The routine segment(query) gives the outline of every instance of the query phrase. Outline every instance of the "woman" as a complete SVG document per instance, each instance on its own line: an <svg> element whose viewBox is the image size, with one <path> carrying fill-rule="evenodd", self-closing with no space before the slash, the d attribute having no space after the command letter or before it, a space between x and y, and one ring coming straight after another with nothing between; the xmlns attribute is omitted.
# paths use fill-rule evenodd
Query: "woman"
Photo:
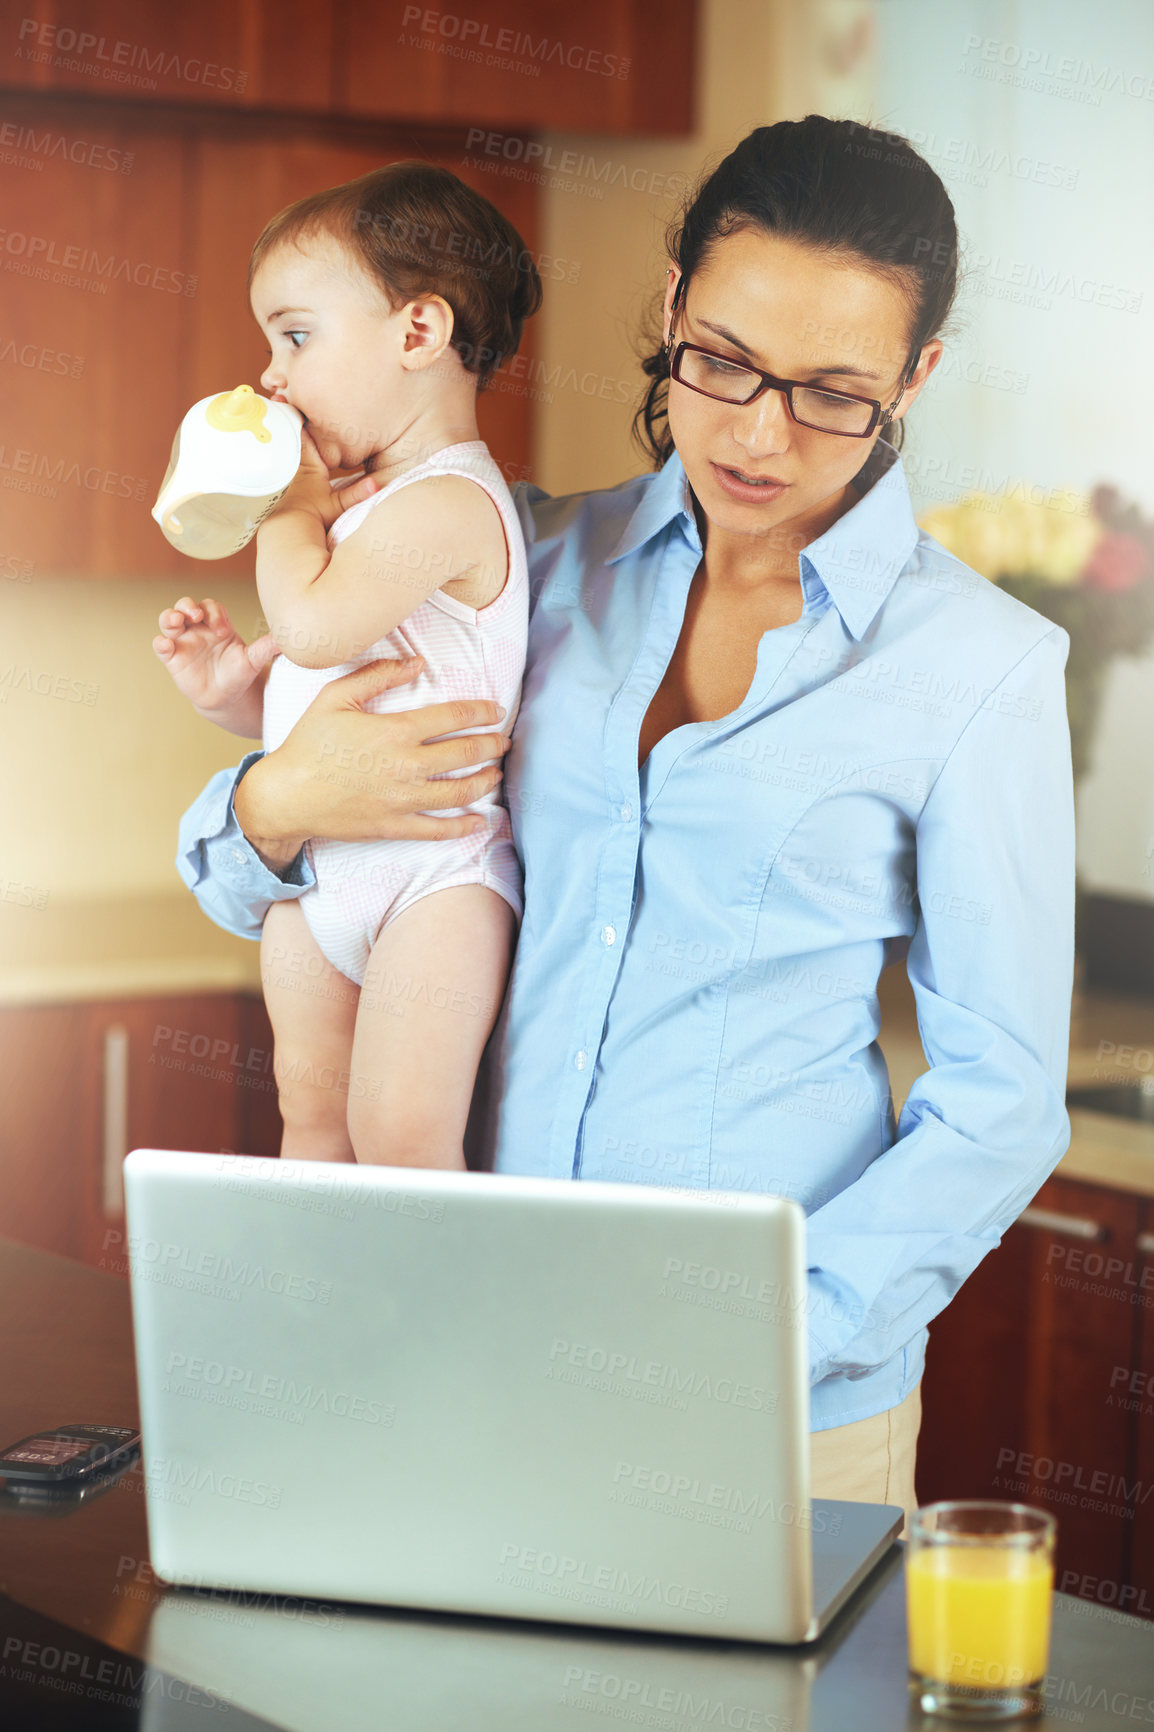
<svg viewBox="0 0 1154 1732"><path fill-rule="evenodd" d="M518 490L535 598L522 703L505 782L525 878L525 914L509 990L492 1042L487 1157L498 1171L773 1192L794 1197L807 1209L813 1494L915 1506L914 1463L927 1326L1044 1181L1069 1143L1064 1094L1073 938L1073 808L1063 677L1067 634L972 573L916 528L897 446L903 420L938 361L955 286L956 236L949 196L929 165L889 133L875 153L863 127L816 116L756 130L705 180L671 239L662 336L638 424L660 469L613 489L561 499ZM180 869L219 924L254 937L268 900L300 893L305 837L453 833L459 821L412 816L452 802L428 776L498 755L500 737L421 745L439 729L495 721L491 706L370 718L356 702L401 669L363 670L328 687L279 752L218 776L185 818ZM896 1126L878 1031L877 977L906 948L929 1070L914 1084ZM374 771L331 776L338 762Z"/></svg>

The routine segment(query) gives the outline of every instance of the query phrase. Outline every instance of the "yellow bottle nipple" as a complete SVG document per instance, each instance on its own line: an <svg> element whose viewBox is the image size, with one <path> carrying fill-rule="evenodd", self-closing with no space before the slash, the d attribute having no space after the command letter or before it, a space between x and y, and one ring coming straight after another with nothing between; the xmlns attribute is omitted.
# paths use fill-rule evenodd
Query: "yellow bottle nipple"
<svg viewBox="0 0 1154 1732"><path fill-rule="evenodd" d="M206 411L207 424L217 430L228 432L250 431L260 442L270 442L272 434L265 424L266 401L256 395L252 387L242 383L230 392L221 393L210 402Z"/></svg>

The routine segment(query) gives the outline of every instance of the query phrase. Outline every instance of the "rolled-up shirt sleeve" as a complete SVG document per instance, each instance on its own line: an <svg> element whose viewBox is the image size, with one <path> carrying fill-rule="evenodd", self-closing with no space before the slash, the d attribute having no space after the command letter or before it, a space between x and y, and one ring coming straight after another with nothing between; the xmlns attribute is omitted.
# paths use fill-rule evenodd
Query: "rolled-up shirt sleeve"
<svg viewBox="0 0 1154 1732"><path fill-rule="evenodd" d="M891 1358L939 1313L1024 1208L1067 1150L1070 1132L1065 1097L1073 968L1075 847L1072 774L1063 671L1070 644L1066 632L1056 627L1035 642L973 714L939 773L916 825L917 922L907 960L928 1069L910 1088L892 1145L808 1220L810 1370L813 1384L831 1374L860 1378Z"/></svg>
<svg viewBox="0 0 1154 1732"><path fill-rule="evenodd" d="M240 937L258 940L267 910L273 902L296 899L315 882L315 875L302 849L280 877L263 863L242 831L234 811L234 794L244 774L263 754L259 749L246 755L239 766L217 772L185 813L180 822L176 868L185 884L192 890L204 913L220 927Z"/></svg>

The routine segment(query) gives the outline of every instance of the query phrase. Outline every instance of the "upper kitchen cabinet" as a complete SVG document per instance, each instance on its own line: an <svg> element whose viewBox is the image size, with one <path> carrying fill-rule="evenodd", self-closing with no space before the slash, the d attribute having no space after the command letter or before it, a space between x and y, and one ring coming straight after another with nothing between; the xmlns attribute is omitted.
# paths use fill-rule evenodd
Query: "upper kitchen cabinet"
<svg viewBox="0 0 1154 1732"><path fill-rule="evenodd" d="M322 112L330 109L336 72L333 59L334 19L341 9L340 0L317 5L298 0L200 0L185 10L166 0L71 0L63 10L56 0L24 0L8 9L0 58L0 85L44 92L82 92L109 101L204 105Z"/></svg>
<svg viewBox="0 0 1154 1732"><path fill-rule="evenodd" d="M11 10L0 60L0 85L42 91L83 91L121 100L344 114L387 120L621 134L684 134L691 130L696 0L587 0L579 10L561 0L469 0L467 7L425 6L402 0L333 0L308 6L301 0L205 0L184 12L164 0L71 0L63 19L54 0L31 0Z"/></svg>
<svg viewBox="0 0 1154 1732"><path fill-rule="evenodd" d="M286 120L192 111L172 113L56 97L9 97L0 104L0 117L23 139L27 164L3 167L5 320L0 339L0 484L4 489L1 552L37 576L159 576L177 592L207 577L250 576L254 549L204 568L170 548L150 514L181 417L199 398L246 381L258 389L268 347L250 312L245 283L250 249L267 220L295 199L350 179L393 159L414 156L441 162L490 197L493 177L464 162L461 133L314 120L305 130ZM480 429L510 482L528 473L533 403L526 370L534 335L530 324L515 373L499 376L479 401ZM502 178L498 201L531 250L535 248L537 189ZM550 263L533 251L546 278Z"/></svg>
<svg viewBox="0 0 1154 1732"><path fill-rule="evenodd" d="M1154 1201L1148 1200L1143 1204L1144 1216L1136 1247L1137 1263L1127 1273L1133 1285L1138 1346L1134 1364L1125 1378L1119 1370L1111 1370L1111 1385L1116 1405L1131 1415L1136 1435L1133 1552L1131 1580L1145 1590L1145 1601L1131 1600L1132 1609L1154 1617Z"/></svg>
<svg viewBox="0 0 1154 1732"><path fill-rule="evenodd" d="M334 104L345 111L530 129L610 134L684 134L692 129L692 80L695 51L695 0L588 0L578 9L563 0L489 0L460 7L353 0L337 9L341 37L336 60L346 81Z"/></svg>
<svg viewBox="0 0 1154 1732"><path fill-rule="evenodd" d="M158 549L168 546L148 513L165 470L187 379L187 335L199 291L194 237L187 222L189 156L181 137L138 116L70 111L66 100L6 99L0 116L20 140L3 169L3 329L0 346L0 484L3 488L3 552L37 577L117 575L155 569Z"/></svg>

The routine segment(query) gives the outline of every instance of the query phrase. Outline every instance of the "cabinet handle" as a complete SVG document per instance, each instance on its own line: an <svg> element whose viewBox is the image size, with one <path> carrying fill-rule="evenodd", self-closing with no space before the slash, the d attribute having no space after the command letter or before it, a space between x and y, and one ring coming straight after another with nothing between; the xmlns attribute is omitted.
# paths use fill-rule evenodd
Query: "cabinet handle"
<svg viewBox="0 0 1154 1732"><path fill-rule="evenodd" d="M1017 1219L1021 1224L1038 1230L1051 1232L1058 1236L1096 1241L1109 1237L1108 1229L1090 1219L1065 1214L1041 1208L1027 1207Z"/></svg>
<svg viewBox="0 0 1154 1732"><path fill-rule="evenodd" d="M1136 1243L1139 1254L1154 1255L1154 1232L1143 1232L1138 1235Z"/></svg>
<svg viewBox="0 0 1154 1732"><path fill-rule="evenodd" d="M105 1030L103 1073L103 1213L106 1218L118 1218L124 1214L123 1163L128 1151L128 1031L123 1025L111 1025Z"/></svg>

